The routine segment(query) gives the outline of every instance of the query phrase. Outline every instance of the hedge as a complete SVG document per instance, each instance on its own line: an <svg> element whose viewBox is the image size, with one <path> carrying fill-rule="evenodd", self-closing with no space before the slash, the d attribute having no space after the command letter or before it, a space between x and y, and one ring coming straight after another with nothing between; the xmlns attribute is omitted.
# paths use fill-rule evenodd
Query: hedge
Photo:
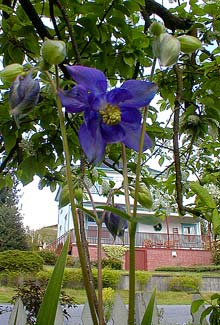
<svg viewBox="0 0 220 325"><path fill-rule="evenodd" d="M0 252L0 272L12 272L29 273L37 272L43 269L43 260L37 253L29 251L11 250L8 251Z"/></svg>

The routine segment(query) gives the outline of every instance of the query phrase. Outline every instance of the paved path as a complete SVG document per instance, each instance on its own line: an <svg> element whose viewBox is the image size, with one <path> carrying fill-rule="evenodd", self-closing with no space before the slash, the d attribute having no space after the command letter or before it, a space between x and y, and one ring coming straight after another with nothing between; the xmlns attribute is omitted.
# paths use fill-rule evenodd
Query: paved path
<svg viewBox="0 0 220 325"><path fill-rule="evenodd" d="M162 318L160 321L160 325L187 325L192 319L191 320L190 309L190 305L162 305L158 306L160 313L161 311ZM79 305L79 306L69 309L70 315L71 313L71 318L70 318L63 323L66 325L82 325L81 320L81 316L83 305ZM0 325L8 325L9 313L4 313L6 314L0 315Z"/></svg>

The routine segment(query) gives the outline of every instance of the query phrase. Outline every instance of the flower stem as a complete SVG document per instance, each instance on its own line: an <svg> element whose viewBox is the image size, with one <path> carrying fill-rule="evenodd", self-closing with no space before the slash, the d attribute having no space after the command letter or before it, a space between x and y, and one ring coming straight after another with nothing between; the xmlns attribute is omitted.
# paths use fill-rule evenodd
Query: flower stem
<svg viewBox="0 0 220 325"><path fill-rule="evenodd" d="M79 257L84 278L84 282L87 294L91 315L93 320L93 324L98 325L97 317L93 300L92 295L89 284L89 280L86 267L86 261L83 252L83 248L81 242L79 230L78 216L74 198L73 183L72 177L71 164L69 150L67 137L62 107L59 97L58 98L56 87L48 72L49 77L55 96L56 94L56 102L57 106L61 132L65 157L66 167L66 173L67 181L69 192L69 196L71 205L71 209L74 227L75 234ZM58 70L56 66L56 76L57 76L56 80L58 80Z"/></svg>

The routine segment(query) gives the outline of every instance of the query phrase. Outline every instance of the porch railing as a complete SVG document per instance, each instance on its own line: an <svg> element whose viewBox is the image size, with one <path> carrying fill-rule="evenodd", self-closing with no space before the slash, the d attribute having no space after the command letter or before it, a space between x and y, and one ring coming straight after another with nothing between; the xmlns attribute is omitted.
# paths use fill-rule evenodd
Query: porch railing
<svg viewBox="0 0 220 325"><path fill-rule="evenodd" d="M137 232L136 237L136 247L156 248L191 249L201 249L203 250L211 248L211 241L210 236L206 235L189 235L175 234L155 233L151 233ZM102 244L111 245L129 245L129 237L127 232L125 232L124 238L123 242L118 236L115 241L107 229L102 229ZM48 245L47 244L47 249L55 251L64 244L68 234L64 234L56 240ZM89 244L97 245L97 233L95 228L87 230L87 240ZM76 243L74 230L72 228L70 238L71 244Z"/></svg>

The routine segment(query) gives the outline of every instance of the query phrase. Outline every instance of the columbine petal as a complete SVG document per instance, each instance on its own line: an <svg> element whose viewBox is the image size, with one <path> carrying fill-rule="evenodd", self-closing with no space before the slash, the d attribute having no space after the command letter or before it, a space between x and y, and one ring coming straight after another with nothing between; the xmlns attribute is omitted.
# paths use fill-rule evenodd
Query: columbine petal
<svg viewBox="0 0 220 325"><path fill-rule="evenodd" d="M137 128L131 127L131 124L129 123L121 123L121 124L126 131L126 135L124 139L122 141L127 147L136 150L134 151L139 151L140 140L141 132L141 124L139 128ZM144 144L143 149L143 153L148 147L149 149L152 145L152 143L148 135L145 132Z"/></svg>
<svg viewBox="0 0 220 325"><path fill-rule="evenodd" d="M120 124L114 125L113 126L107 125L103 123L101 125L101 132L104 139L106 143L114 143L122 141L125 136L125 131L121 126Z"/></svg>
<svg viewBox="0 0 220 325"><path fill-rule="evenodd" d="M63 107L65 107L66 111L72 113L80 112L84 110L88 107L88 94L85 88L84 88L80 86L75 86L69 91L65 91L59 90L58 93L60 99Z"/></svg>
<svg viewBox="0 0 220 325"><path fill-rule="evenodd" d="M125 89L117 88L114 89L107 93L107 102L108 102L113 105L120 105L120 103L133 98L133 97L129 91Z"/></svg>
<svg viewBox="0 0 220 325"><path fill-rule="evenodd" d="M122 122L131 123L135 125L135 127L139 127L141 124L142 116L139 110L134 108L134 109L131 110L130 108L128 109L121 109L121 120Z"/></svg>
<svg viewBox="0 0 220 325"><path fill-rule="evenodd" d="M132 95L132 99L125 100L120 106L125 108L140 108L145 106L148 105L153 98L156 93L157 89L157 85L155 83L147 82L139 80L129 80L125 82L124 82L121 87L120 89L124 89L128 90L131 94Z"/></svg>
<svg viewBox="0 0 220 325"><path fill-rule="evenodd" d="M102 159L104 155L106 144L104 141L100 132L99 126L96 130L96 134L91 134L90 130L87 127L85 123L83 123L80 128L79 131L79 140L82 147L90 163L94 163L95 164L99 163Z"/></svg>
<svg viewBox="0 0 220 325"><path fill-rule="evenodd" d="M70 75L78 84L91 91L93 91L97 94L105 93L107 89L107 81L105 76L103 72L94 68L92 68L81 66L76 66L78 65L74 66L66 66L67 70Z"/></svg>

